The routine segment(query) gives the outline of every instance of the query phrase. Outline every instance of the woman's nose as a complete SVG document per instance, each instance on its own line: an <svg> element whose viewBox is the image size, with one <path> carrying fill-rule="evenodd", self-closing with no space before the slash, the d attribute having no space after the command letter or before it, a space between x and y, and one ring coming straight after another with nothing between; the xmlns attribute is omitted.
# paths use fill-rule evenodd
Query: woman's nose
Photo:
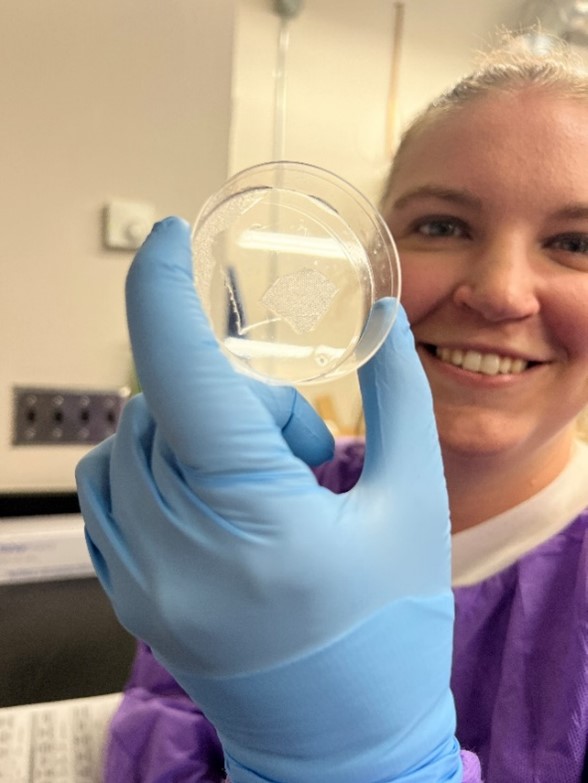
<svg viewBox="0 0 588 783"><path fill-rule="evenodd" d="M537 313L539 309L536 286L536 277L532 266L531 252L523 242L509 238L499 241L495 241L478 253L475 258L470 258L462 279L454 291L454 301L460 306L477 312L489 321L521 320Z"/></svg>

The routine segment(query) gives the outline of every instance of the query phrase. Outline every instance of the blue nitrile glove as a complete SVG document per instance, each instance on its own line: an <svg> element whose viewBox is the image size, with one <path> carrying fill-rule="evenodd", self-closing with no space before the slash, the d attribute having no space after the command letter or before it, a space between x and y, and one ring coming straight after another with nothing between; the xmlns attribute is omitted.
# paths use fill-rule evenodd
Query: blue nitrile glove
<svg viewBox="0 0 588 783"><path fill-rule="evenodd" d="M290 389L257 389L231 368L212 335L193 287L189 227L172 217L157 225L134 260L127 282L127 309L134 356L144 394L127 404L116 436L97 448L79 464L77 478L90 549L97 573L124 626L151 646L155 654L203 709L218 730L233 783L361 783L461 781L460 751L454 738L455 709L449 687L453 625L448 504L430 394L402 309L388 341L360 373L367 432L365 468L355 489L339 496L318 485L307 463L326 457L332 445L328 434Z"/></svg>

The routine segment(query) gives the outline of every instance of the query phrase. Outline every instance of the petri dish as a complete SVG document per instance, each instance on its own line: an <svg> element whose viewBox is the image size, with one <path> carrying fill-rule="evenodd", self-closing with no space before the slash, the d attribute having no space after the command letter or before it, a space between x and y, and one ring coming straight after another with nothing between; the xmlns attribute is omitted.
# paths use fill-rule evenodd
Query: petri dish
<svg viewBox="0 0 588 783"><path fill-rule="evenodd" d="M397 251L388 227L375 206L360 191L333 172L304 162L274 161L257 165L236 174L205 202L193 226L192 243L196 287L217 340L235 368L249 376L273 384L307 385L333 380L356 370L379 349L395 319L400 293L400 269ZM390 296L389 306L381 307L377 302Z"/></svg>

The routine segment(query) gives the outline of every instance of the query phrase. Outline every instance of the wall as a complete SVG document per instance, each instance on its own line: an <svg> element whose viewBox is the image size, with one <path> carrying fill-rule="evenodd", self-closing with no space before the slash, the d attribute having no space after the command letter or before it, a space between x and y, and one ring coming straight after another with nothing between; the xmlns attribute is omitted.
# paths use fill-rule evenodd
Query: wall
<svg viewBox="0 0 588 783"><path fill-rule="evenodd" d="M289 48L287 62L287 120L285 156L325 166L343 175L372 198L377 198L390 159L385 136L387 103L392 60L395 4L392 0L304 0L300 14L289 23ZM477 1L473 15L471 0L405 0L401 53L398 110L399 126L404 125L428 100L470 68L474 52L488 43L495 28L515 21L512 0ZM234 107L231 140L231 169L237 170L272 157L274 75L280 17L275 13L272 0L239 0L234 55L233 93Z"/></svg>
<svg viewBox="0 0 588 783"><path fill-rule="evenodd" d="M290 22L286 75L286 125L284 157L322 165L344 177L377 202L390 161L386 130L396 4L390 0L305 0L300 14ZM406 0L398 80L397 130L441 90L471 68L475 52L489 44L498 26L516 23L516 5L510 0L483 0L472 4L471 0ZM234 108L231 138L230 167L234 171L272 158L274 74L277 61L277 44L280 21L270 0L239 0L234 56L233 93ZM337 382L300 389L314 402L322 406L327 398L342 429L354 429L361 417L361 405L355 376Z"/></svg>
<svg viewBox="0 0 588 783"><path fill-rule="evenodd" d="M122 297L124 277L133 254L101 250L101 206L112 197L152 202L158 218L174 212L192 220L206 197L226 179L231 105L230 92L235 0L102 0L93 3L76 0L4 0L0 6L0 107L1 234L0 245L0 491L27 489L67 489L73 487L73 469L84 447L11 447L11 392L13 384L60 386L99 389L127 385L131 370Z"/></svg>
<svg viewBox="0 0 588 783"><path fill-rule="evenodd" d="M131 369L123 307L123 281L132 253L101 250L100 213L104 203L114 197L153 202L158 217L176 212L191 220L207 196L232 172L272 157L274 76L279 22L271 0L103 0L94 3L75 0L5 0L0 6L0 107L1 234L0 245L0 491L73 487L73 469L84 447L11 448L11 391L14 384L105 388L128 384ZM388 166L385 133L395 2L386 0L305 0L301 15L291 22L287 67L286 156L324 166L345 177L376 201ZM520 4L507 0L406 0L399 75L398 115L401 126L435 94L471 66L474 51L487 45L496 26L515 24ZM331 396L337 417L347 429L355 426L361 409L355 378L310 390L310 399Z"/></svg>

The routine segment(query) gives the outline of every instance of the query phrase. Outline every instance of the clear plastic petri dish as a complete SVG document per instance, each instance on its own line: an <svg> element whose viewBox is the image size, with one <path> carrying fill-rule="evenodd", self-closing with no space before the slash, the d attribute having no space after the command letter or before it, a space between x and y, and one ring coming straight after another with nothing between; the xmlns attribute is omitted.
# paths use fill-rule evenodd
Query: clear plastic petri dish
<svg viewBox="0 0 588 783"><path fill-rule="evenodd" d="M192 241L196 286L215 335L221 347L238 371L268 383L301 385L326 382L354 371L373 355L385 339L395 319L400 292L400 265L391 233L375 206L355 187L328 170L300 162L280 161L261 164L237 173L204 204L193 226ZM392 300L385 308L377 304L389 296Z"/></svg>

